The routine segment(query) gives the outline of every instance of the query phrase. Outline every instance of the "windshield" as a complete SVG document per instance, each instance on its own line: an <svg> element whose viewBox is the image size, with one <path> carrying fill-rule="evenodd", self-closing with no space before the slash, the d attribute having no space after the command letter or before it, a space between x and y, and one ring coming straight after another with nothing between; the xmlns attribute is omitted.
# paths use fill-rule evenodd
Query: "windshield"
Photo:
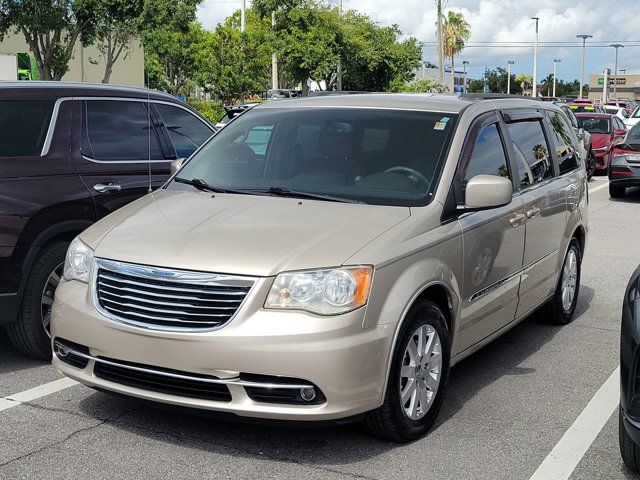
<svg viewBox="0 0 640 480"><path fill-rule="evenodd" d="M610 133L611 124L609 118L597 117L584 117L580 116L582 117L578 117L578 123L580 127L584 128L587 132L591 133L602 134L606 134Z"/></svg>
<svg viewBox="0 0 640 480"><path fill-rule="evenodd" d="M187 180L195 179L219 190L269 195L282 194L286 189L289 196L312 194L373 204L411 206L426 205L430 200L452 136L457 115L429 112L398 110L314 107L310 108L267 108L250 111L233 121L210 140L179 172L179 178ZM182 183L172 182L171 188L192 188Z"/></svg>

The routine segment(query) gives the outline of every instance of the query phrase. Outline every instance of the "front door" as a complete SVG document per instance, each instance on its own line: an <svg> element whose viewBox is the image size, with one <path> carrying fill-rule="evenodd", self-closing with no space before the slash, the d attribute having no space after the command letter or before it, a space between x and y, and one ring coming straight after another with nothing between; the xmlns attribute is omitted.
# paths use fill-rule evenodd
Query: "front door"
<svg viewBox="0 0 640 480"><path fill-rule="evenodd" d="M463 214L459 219L463 233L463 249L464 271L462 290L462 307L459 331L460 349L464 350L494 333L514 320L518 301L518 295L525 237L525 219L522 199L515 194L510 204L497 208ZM512 170L505 152L504 137L496 114L489 114L474 126L457 173L454 188L458 204L464 197L464 189L467 182L476 175L485 174L512 178Z"/></svg>

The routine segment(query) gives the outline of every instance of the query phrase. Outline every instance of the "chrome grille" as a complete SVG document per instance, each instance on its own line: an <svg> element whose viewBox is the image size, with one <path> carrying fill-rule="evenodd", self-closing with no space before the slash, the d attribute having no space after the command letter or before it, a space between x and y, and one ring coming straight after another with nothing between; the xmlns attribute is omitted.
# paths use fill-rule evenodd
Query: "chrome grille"
<svg viewBox="0 0 640 480"><path fill-rule="evenodd" d="M207 330L219 328L231 320L243 302L255 281L253 278L152 267L98 259L96 263L94 298L97 307L103 314L112 319L144 327L163 330Z"/></svg>

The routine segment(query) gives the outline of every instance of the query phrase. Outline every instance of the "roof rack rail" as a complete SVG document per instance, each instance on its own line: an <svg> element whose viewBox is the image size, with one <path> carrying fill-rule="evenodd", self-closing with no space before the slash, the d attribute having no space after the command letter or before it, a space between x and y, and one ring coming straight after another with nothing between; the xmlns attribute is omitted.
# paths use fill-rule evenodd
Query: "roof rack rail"
<svg viewBox="0 0 640 480"><path fill-rule="evenodd" d="M488 100L497 99L511 99L530 100L541 101L541 99L536 97L528 97L523 95L515 94L493 93L465 93L459 95L459 98L463 100L472 101Z"/></svg>
<svg viewBox="0 0 640 480"><path fill-rule="evenodd" d="M376 92L356 91L350 91L342 90L340 91L317 91L309 92L308 96L311 97L329 96L346 95L363 94L372 93Z"/></svg>

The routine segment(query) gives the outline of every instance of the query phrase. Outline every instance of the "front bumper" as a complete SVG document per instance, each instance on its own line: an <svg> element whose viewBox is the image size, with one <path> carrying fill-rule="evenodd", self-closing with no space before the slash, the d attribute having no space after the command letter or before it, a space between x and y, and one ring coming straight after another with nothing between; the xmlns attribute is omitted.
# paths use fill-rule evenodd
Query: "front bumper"
<svg viewBox="0 0 640 480"><path fill-rule="evenodd" d="M594 152L596 165L595 164L596 170L602 170L606 169L609 163L609 153L610 152L607 151L603 152Z"/></svg>
<svg viewBox="0 0 640 480"><path fill-rule="evenodd" d="M635 444L640 445L640 420L631 418L625 411L622 407L622 415L621 415L624 427L627 433L632 439Z"/></svg>
<svg viewBox="0 0 640 480"><path fill-rule="evenodd" d="M52 337L88 347L88 361L85 367L72 366L60 359L59 354L54 355L53 364L65 375L89 386L143 399L181 406L236 414L240 416L282 420L313 421L334 420L351 417L378 407L382 401L388 358L394 334L394 325L383 325L366 329L362 327L366 308L335 317L319 317L298 312L268 311L261 308L270 284L270 280L259 280L236 317L225 327L215 331L199 332L167 332L150 330L116 322L101 315L94 306L89 286L76 281L62 281L57 290L52 316ZM229 390L231 400L223 401L163 393L112 381L96 375L94 358L102 358L169 371L187 372L196 377L206 376L222 379ZM324 403L316 405L263 403L252 399L241 380L243 375L256 378L260 375L293 378L297 386L314 385L322 392Z"/></svg>

